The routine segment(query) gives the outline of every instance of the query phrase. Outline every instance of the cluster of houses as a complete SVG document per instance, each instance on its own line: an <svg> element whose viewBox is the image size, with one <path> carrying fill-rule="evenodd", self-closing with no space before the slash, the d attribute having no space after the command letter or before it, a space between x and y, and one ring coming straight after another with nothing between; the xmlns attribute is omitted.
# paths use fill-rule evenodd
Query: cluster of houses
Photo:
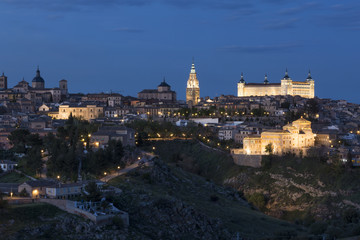
<svg viewBox="0 0 360 240"><path fill-rule="evenodd" d="M68 199L83 195L85 186L90 182L86 181L75 183L62 183L57 181L47 180L31 180L23 183L18 186L18 192L19 194L23 193L28 196L32 198L41 198L64 199ZM100 188L105 184L100 181L96 181L97 186Z"/></svg>

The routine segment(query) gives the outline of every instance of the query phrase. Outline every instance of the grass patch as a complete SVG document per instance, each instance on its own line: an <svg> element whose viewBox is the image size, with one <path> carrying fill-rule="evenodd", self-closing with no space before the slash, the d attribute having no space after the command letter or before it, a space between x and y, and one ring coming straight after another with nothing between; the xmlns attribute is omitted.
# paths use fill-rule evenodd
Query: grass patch
<svg viewBox="0 0 360 240"><path fill-rule="evenodd" d="M29 180L31 180L25 176L25 175L17 173L18 172L9 172L0 177L0 183L23 183Z"/></svg>
<svg viewBox="0 0 360 240"><path fill-rule="evenodd" d="M2 237L10 236L11 235L26 227L37 226L42 224L45 222L44 219L50 219L55 217L57 215L65 213L56 207L48 204L42 203L33 203L35 204L15 205L9 206L9 207L0 211L0 224L5 224L8 226L2 229ZM47 224L48 223L55 220L46 220Z"/></svg>

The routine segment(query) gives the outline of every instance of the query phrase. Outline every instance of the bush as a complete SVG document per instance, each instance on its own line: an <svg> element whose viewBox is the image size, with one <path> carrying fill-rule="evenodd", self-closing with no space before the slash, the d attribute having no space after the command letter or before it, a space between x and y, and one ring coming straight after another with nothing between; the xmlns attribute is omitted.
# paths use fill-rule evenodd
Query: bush
<svg viewBox="0 0 360 240"><path fill-rule="evenodd" d="M152 183L151 177L150 173L145 173L142 175L142 179L146 182L150 184Z"/></svg>
<svg viewBox="0 0 360 240"><path fill-rule="evenodd" d="M219 199L220 198L216 195L212 195L211 194L210 199L212 202L217 202Z"/></svg>
<svg viewBox="0 0 360 240"><path fill-rule="evenodd" d="M343 213L343 218L346 223L357 223L359 220L359 212L355 209L346 209Z"/></svg>
<svg viewBox="0 0 360 240"><path fill-rule="evenodd" d="M329 239L336 239L341 236L341 235L343 232L343 230L337 227L333 226L329 226L326 231L325 233L329 236Z"/></svg>
<svg viewBox="0 0 360 240"><path fill-rule="evenodd" d="M173 204L174 203L170 200L166 198L159 198L155 203L154 201L154 206L158 208L159 209L168 208L172 208Z"/></svg>
<svg viewBox="0 0 360 240"><path fill-rule="evenodd" d="M262 168L267 169L267 170L271 168L273 159L273 156L271 155L265 155L267 156L263 156L262 159L261 164Z"/></svg>
<svg viewBox="0 0 360 240"><path fill-rule="evenodd" d="M21 196L19 197L28 197L29 194L27 192L25 188L23 188L19 195Z"/></svg>
<svg viewBox="0 0 360 240"><path fill-rule="evenodd" d="M317 222L313 223L310 227L310 233L317 235L322 234L326 231L327 227L327 223L323 222Z"/></svg>
<svg viewBox="0 0 360 240"><path fill-rule="evenodd" d="M248 198L248 202L249 202L260 209L264 208L265 206L265 198L263 194L259 193L255 193L251 195Z"/></svg>

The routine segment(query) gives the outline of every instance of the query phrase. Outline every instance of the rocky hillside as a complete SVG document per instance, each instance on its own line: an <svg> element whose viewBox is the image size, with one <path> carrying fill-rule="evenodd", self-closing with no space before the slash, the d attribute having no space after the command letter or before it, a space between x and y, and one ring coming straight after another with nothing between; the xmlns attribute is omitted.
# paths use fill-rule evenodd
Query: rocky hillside
<svg viewBox="0 0 360 240"><path fill-rule="evenodd" d="M309 234L321 234L325 233L329 236L340 237L346 237L360 234L360 170L339 164L323 162L315 157L301 159L293 156L275 157L267 158L263 168L256 168L240 167L233 164L230 155L224 152L212 151L195 142L177 141L175 142L160 142L152 143L156 148L156 153L169 163L210 179L221 185L226 186L243 193L244 197L268 215L283 219L305 227L309 227Z"/></svg>
<svg viewBox="0 0 360 240"><path fill-rule="evenodd" d="M145 239L236 239L237 233L241 237L247 239L263 239L307 235L303 227L266 216L247 203L236 190L219 186L203 178L187 172L178 167L169 167L158 159L153 166L137 169L124 176L119 177L109 183L123 189L123 194L113 199L116 206L130 213L131 225L137 233L141 233Z"/></svg>

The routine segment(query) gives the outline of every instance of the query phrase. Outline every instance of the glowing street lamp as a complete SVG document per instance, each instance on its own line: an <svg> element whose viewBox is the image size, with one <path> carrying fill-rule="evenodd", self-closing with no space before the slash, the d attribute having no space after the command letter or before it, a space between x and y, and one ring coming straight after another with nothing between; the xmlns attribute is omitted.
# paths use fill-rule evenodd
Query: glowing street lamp
<svg viewBox="0 0 360 240"><path fill-rule="evenodd" d="M38 194L38 190L37 189L33 190L32 195L32 196L36 198Z"/></svg>

